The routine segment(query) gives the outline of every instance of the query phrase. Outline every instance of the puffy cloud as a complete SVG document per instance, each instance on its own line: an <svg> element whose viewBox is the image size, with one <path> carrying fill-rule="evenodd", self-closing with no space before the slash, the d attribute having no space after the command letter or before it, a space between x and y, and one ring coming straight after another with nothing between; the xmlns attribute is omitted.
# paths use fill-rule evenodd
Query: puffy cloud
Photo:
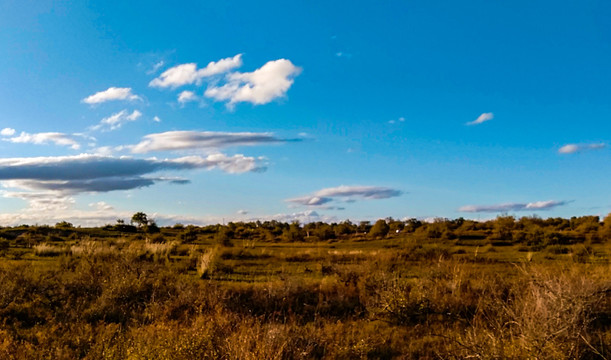
<svg viewBox="0 0 611 360"><path fill-rule="evenodd" d="M252 72L242 73L236 72L227 75L227 83L221 86L209 86L204 94L207 97L212 98L218 101L227 101L230 106L239 102L249 102L255 104L265 104L270 102L276 98L284 96L293 83L293 78L299 74L302 69L292 64L291 60L283 59L268 62L260 68Z"/></svg>
<svg viewBox="0 0 611 360"><path fill-rule="evenodd" d="M127 110L123 110L119 112L112 115L101 120L99 124L90 128L96 131L102 129L110 131L118 129L124 124L128 122L132 122L138 120L142 115L141 111L135 110L130 114Z"/></svg>
<svg viewBox="0 0 611 360"><path fill-rule="evenodd" d="M213 132L207 131L203 132L191 131L170 131L168 132L151 134L145 136L141 142L132 146L128 146L133 153L145 153L155 151L189 150L196 149L216 149L233 146L250 146L298 140L276 138L273 134L269 133L238 132L234 133L226 132Z"/></svg>
<svg viewBox="0 0 611 360"><path fill-rule="evenodd" d="M399 190L386 187L370 186L343 186L321 189L309 195L288 199L285 201L296 204L307 206L320 206L336 200L342 200L346 202L352 202L358 199L383 199L400 196L403 193ZM329 207L329 209L339 209L341 208Z"/></svg>
<svg viewBox="0 0 611 360"><path fill-rule="evenodd" d="M5 128L1 130L0 131L0 135L5 136L11 136L15 134L15 129L9 128Z"/></svg>
<svg viewBox="0 0 611 360"><path fill-rule="evenodd" d="M138 100L142 100L142 98L132 93L132 88L125 88L111 87L106 90L98 92L81 100L85 103L90 104L97 104L109 101L118 100L126 100L131 101Z"/></svg>
<svg viewBox="0 0 611 360"><path fill-rule="evenodd" d="M2 140L14 143L48 144L50 143L61 146L68 146L75 150L80 148L80 144L78 142L75 138L75 136L57 132L47 132L30 134L25 132L20 132L22 133L18 136L7 138L2 139ZM9 129L13 131L7 131L6 134L10 133L14 134L14 129Z"/></svg>
<svg viewBox="0 0 611 360"><path fill-rule="evenodd" d="M561 201L550 200L546 201L539 201L527 203L507 203L491 205L468 205L460 207L458 210L462 212L496 212L519 211L530 211L549 210L559 206L565 205L569 203L568 201Z"/></svg>
<svg viewBox="0 0 611 360"><path fill-rule="evenodd" d="M605 148L607 145L604 143L593 143L591 144L568 144L561 147L558 151L558 153L563 154L570 154L583 151L590 150L596 150Z"/></svg>
<svg viewBox="0 0 611 360"><path fill-rule="evenodd" d="M169 69L162 73L159 77L152 80L148 85L152 87L165 88L176 88L184 85L193 84L200 84L203 78L221 74L229 71L242 65L241 53L232 57L222 59L216 62L212 61L205 68L197 69L197 63L190 63L178 65Z"/></svg>
<svg viewBox="0 0 611 360"><path fill-rule="evenodd" d="M487 112L489 113L482 113L476 120L466 123L466 125L475 125L480 124L487 121L492 120L494 117L492 112Z"/></svg>
<svg viewBox="0 0 611 360"><path fill-rule="evenodd" d="M195 101L199 100L198 99L194 92L185 90L186 91L183 91L179 94L177 99L179 103L184 104L188 102Z"/></svg>

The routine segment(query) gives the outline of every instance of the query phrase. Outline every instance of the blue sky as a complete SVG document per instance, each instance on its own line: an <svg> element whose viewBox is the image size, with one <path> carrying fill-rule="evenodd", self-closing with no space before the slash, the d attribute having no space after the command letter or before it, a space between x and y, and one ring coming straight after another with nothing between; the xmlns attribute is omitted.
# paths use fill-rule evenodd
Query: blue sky
<svg viewBox="0 0 611 360"><path fill-rule="evenodd" d="M486 219L500 214L549 216L604 215L611 211L610 176L611 5L602 1L511 1L385 1L319 2L241 1L168 3L151 1L38 2L0 1L0 225L70 221L82 225L110 223L142 210L162 224L268 219L311 221L370 220L385 217L460 217Z"/></svg>

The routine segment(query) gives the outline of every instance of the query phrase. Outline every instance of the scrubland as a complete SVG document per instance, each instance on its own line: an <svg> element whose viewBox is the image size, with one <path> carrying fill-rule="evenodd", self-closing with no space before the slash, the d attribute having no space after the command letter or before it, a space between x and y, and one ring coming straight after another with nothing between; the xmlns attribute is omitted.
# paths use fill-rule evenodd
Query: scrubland
<svg viewBox="0 0 611 360"><path fill-rule="evenodd" d="M606 224L592 218L543 220L535 218L514 219L506 217L484 223L442 220L429 224L413 221L384 220L384 224L284 224L275 222L199 227L177 225L165 228L118 225L92 229L76 228L64 222L55 226L25 226L0 229L0 359L483 359L610 359L611 353L611 243Z"/></svg>

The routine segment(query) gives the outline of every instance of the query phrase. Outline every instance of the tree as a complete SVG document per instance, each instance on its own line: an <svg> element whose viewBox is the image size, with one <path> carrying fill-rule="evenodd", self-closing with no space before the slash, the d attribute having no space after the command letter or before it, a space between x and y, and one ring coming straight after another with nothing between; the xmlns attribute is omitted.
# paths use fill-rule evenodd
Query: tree
<svg viewBox="0 0 611 360"><path fill-rule="evenodd" d="M300 226L298 222L292 222L289 227L290 228L285 229L283 233L283 237L286 241L291 242L302 241L304 240L303 231Z"/></svg>
<svg viewBox="0 0 611 360"><path fill-rule="evenodd" d="M384 219L380 219L376 221L376 222L373 226L369 232L369 236L375 238L379 237L383 237L387 235L390 229L389 225L388 225Z"/></svg>
<svg viewBox="0 0 611 360"><path fill-rule="evenodd" d="M215 240L220 244L226 247L232 247L233 245L232 241L231 241L234 234L232 230L228 227L226 226L218 225L217 231L215 235Z"/></svg>
<svg viewBox="0 0 611 360"><path fill-rule="evenodd" d="M611 213L609 213L603 220L603 225L601 229L601 233L602 237L609 239L611 239Z"/></svg>
<svg viewBox="0 0 611 360"><path fill-rule="evenodd" d="M147 215L143 212L138 212L134 214L131 219L131 223L134 224L134 223L138 225L138 227L142 227L148 224L148 219Z"/></svg>
<svg viewBox="0 0 611 360"><path fill-rule="evenodd" d="M73 228L73 224L69 222L65 221L61 221L61 222L56 223L55 227L61 229L68 229Z"/></svg>

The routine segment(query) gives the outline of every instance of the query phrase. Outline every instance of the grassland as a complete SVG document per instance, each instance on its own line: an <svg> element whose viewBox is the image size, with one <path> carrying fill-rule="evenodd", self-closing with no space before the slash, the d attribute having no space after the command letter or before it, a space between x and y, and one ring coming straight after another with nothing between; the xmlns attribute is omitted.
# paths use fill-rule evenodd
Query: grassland
<svg viewBox="0 0 611 360"><path fill-rule="evenodd" d="M391 224L382 236L372 226L345 231L333 226L333 235L321 223L311 228L279 223L208 227L204 228L178 226L145 231L124 226L87 229L61 224L55 227L20 227L0 229L0 359L454 359L611 359L611 242L601 228L542 226L533 233L513 223L505 233L499 224L480 225L422 224L419 229Z"/></svg>

